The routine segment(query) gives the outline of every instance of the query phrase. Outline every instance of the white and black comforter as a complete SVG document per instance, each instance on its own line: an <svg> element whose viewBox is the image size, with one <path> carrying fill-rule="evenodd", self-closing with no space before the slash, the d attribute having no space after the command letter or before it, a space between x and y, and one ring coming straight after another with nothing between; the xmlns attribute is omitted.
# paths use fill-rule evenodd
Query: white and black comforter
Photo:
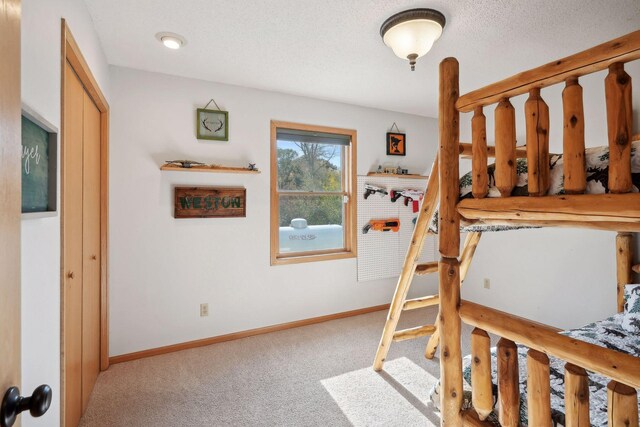
<svg viewBox="0 0 640 427"><path fill-rule="evenodd" d="M602 147L589 148L585 150L586 175L586 193L593 194L601 194L608 193L609 151L609 146L600 146ZM559 195L564 194L563 154L555 154L550 156L550 188L547 195ZM526 159L517 159L516 166L518 182L512 193L512 196L528 196L528 175ZM634 141L631 149L632 192L638 192L640 188L640 154L640 141ZM460 178L460 199L472 198L472 173L470 172ZM498 226L489 226L485 225L475 226L471 225L463 228L463 231L494 231L509 230L528 227ZM495 164L488 165L489 185L487 197L501 197L495 185ZM438 212L436 211L432 219L430 227L431 231L437 232L438 224Z"/></svg>
<svg viewBox="0 0 640 427"><path fill-rule="evenodd" d="M635 356L640 358L640 336L626 331L620 325L622 315L618 314L610 318L587 325L581 328L560 332L565 335L580 340ZM607 385L610 379L589 371L590 407L590 420L592 426L607 426ZM564 404L564 361L550 357L550 374L552 418L554 422L565 425ZM527 425L527 405L526 398L527 388L526 381L527 377L526 358L528 348L518 345L518 350L521 402L520 411L522 424ZM470 385L471 379L471 356L466 356L463 360L463 376ZM496 347L491 349L492 359L492 372L494 383L497 377L496 354ZM495 386L493 391L497 396L497 390ZM470 398L467 393L465 399Z"/></svg>

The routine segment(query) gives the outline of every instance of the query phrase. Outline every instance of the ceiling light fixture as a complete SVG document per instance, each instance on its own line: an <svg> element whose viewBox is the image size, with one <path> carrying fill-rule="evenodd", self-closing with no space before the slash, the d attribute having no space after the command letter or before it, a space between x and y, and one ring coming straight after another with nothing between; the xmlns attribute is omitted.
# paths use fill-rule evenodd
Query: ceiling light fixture
<svg viewBox="0 0 640 427"><path fill-rule="evenodd" d="M444 15L440 12L432 9L424 8L418 8L404 11L396 14L388 18L382 25L380 29L380 34L385 44L390 47L398 57L409 60L411 67L414 72L417 59L429 52L434 42L439 39L443 31L446 20Z"/></svg>
<svg viewBox="0 0 640 427"><path fill-rule="evenodd" d="M167 32L161 32L156 34L156 39L163 43L165 47L176 50L186 45L186 40L181 36L179 34Z"/></svg>

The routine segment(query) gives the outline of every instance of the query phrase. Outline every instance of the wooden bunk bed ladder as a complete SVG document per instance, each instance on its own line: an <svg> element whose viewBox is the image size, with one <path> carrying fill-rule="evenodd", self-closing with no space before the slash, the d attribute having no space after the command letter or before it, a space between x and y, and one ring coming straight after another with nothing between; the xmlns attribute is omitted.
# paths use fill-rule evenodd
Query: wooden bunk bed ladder
<svg viewBox="0 0 640 427"><path fill-rule="evenodd" d="M424 198L411 241L390 307L379 345L375 357L373 366L376 371L380 371L383 367L387 355L392 342L430 336L424 353L427 358L433 358L439 343L440 335L437 324L420 326L397 331L398 322L402 312L411 310L440 305L440 295L432 295L410 299L406 298L414 276L438 273L439 262L418 263L425 240L430 234L428 230L437 206L439 189L438 162L436 157L430 176ZM479 232L468 233L465 243L460 272L462 280L464 280L481 235Z"/></svg>
<svg viewBox="0 0 640 427"><path fill-rule="evenodd" d="M392 341L400 341L424 336L432 334L436 329L435 325L427 325L400 331L396 331L400 315L403 310L411 310L438 304L440 299L435 295L409 300L405 300L414 275L420 275L429 274L437 271L437 263L418 264L418 260L422 252L424 242L428 235L429 223L436 209L438 190L438 162L436 157L431 172L420 211L415 226L411 242L406 255L404 263L389 310L387 318L373 364L374 370L381 371Z"/></svg>

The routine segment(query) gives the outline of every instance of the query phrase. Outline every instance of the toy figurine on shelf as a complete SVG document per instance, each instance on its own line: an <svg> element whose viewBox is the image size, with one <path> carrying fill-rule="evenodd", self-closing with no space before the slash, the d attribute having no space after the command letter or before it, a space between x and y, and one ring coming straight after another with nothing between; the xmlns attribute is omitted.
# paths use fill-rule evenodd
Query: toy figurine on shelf
<svg viewBox="0 0 640 427"><path fill-rule="evenodd" d="M249 163L249 165L247 169L253 171L257 171L258 169L256 167L256 163Z"/></svg>
<svg viewBox="0 0 640 427"><path fill-rule="evenodd" d="M173 160L171 161L166 161L167 166L168 165L172 165L179 166L183 168L190 168L193 166L202 166L206 164L199 162L191 160Z"/></svg>

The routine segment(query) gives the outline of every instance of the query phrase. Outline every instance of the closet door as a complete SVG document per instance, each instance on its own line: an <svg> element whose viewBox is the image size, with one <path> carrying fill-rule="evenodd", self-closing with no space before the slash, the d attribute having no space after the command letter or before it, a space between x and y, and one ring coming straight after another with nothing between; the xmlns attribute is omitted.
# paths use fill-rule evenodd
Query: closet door
<svg viewBox="0 0 640 427"><path fill-rule="evenodd" d="M82 352L83 258L83 117L85 91L79 79L68 64L65 68L64 137L63 153L64 157L63 174L64 185L63 198L63 217L64 253L63 279L65 288L64 299L64 343L65 361L64 372L65 402L65 422L67 426L77 426L82 413Z"/></svg>
<svg viewBox="0 0 640 427"><path fill-rule="evenodd" d="M100 232L100 145L101 141L100 112L89 96L72 68L68 64L65 69L64 129L65 133L63 151L64 156L63 177L64 181L63 204L64 267L63 276L65 289L64 308L64 341L65 363L64 370L65 392L65 426L77 426L85 409L99 373L100 363L100 299L101 295L100 280L101 273Z"/></svg>
<svg viewBox="0 0 640 427"><path fill-rule="evenodd" d="M83 210L82 233L83 244L82 321L82 406L85 410L99 372L100 364L100 256L100 179L101 174L100 163L100 112L86 92L84 93L83 148Z"/></svg>

